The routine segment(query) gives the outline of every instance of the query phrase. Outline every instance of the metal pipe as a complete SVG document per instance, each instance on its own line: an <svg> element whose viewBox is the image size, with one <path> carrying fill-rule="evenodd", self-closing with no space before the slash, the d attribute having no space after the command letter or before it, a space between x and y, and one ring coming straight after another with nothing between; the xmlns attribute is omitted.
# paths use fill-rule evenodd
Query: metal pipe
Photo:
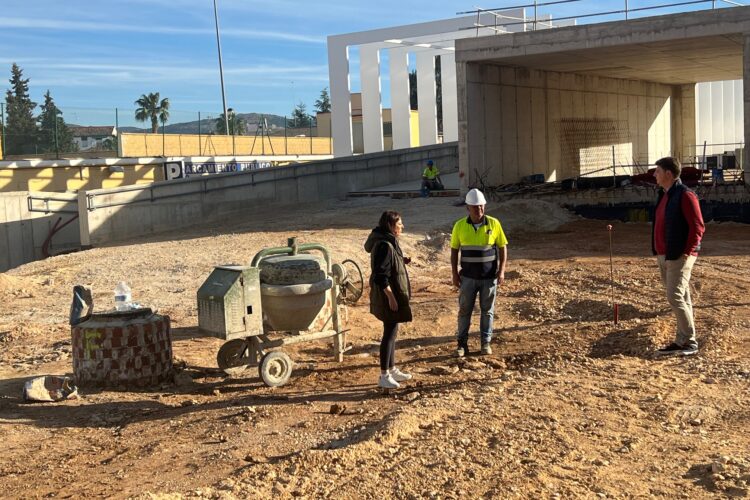
<svg viewBox="0 0 750 500"><path fill-rule="evenodd" d="M162 121L162 156L166 156L165 153L165 123L163 119Z"/></svg>
<svg viewBox="0 0 750 500"><path fill-rule="evenodd" d="M521 8L532 7L534 4L526 4L522 5L510 6L505 7L493 8L480 8L468 11L457 12L456 15L471 14L482 12L488 12L506 10L512 10ZM553 5L557 4L576 3L584 0L557 0L555 1L540 3L537 5L542 6Z"/></svg>
<svg viewBox="0 0 750 500"><path fill-rule="evenodd" d="M316 243L309 243L300 245L296 244L296 238L290 238L287 243L291 242L295 243L293 246L268 248L260 251L255 255L251 262L251 266L256 267L265 257L284 254L291 255L296 255L296 252L303 252L309 250L317 250L323 253L327 267L327 274L331 275L331 260L330 253L327 248L320 244Z"/></svg>
<svg viewBox="0 0 750 500"><path fill-rule="evenodd" d="M625 19L628 20L628 0L625 0Z"/></svg>
<svg viewBox="0 0 750 500"><path fill-rule="evenodd" d="M218 54L222 98L225 128L225 135L229 135L229 127L225 94L225 90L223 72L223 67L221 47L220 43L219 26L217 3L217 0L213 0L214 11Z"/></svg>
<svg viewBox="0 0 750 500"><path fill-rule="evenodd" d="M1 158L7 155L6 146L6 141L5 137L6 135L6 131L4 117L5 114L4 109L4 103L0 102L0 122L2 130L1 129L2 135L2 154L0 157Z"/></svg>
<svg viewBox="0 0 750 500"><path fill-rule="evenodd" d="M260 349L269 349L309 341L322 339L332 337L340 333L336 330L325 330L323 331L299 335L289 335L277 339L261 342L260 345Z"/></svg>
<svg viewBox="0 0 750 500"><path fill-rule="evenodd" d="M537 0L535 0L534 3L534 17L533 30L536 31L537 29Z"/></svg>
<svg viewBox="0 0 750 500"><path fill-rule="evenodd" d="M58 159L60 159L59 155L60 151L59 152L58 131L58 122L57 115L55 112L54 119L54 141L56 157Z"/></svg>
<svg viewBox="0 0 750 500"><path fill-rule="evenodd" d="M691 1L679 2L629 9L628 12L635 12L652 10L673 7L688 5L702 4L716 0L693 0ZM613 15L626 13L624 9L616 10L562 17L556 18L557 21ZM575 2L580 0L562 0L555 2L539 3L538 6L544 6L556 4ZM477 34L480 27L492 28L490 26L483 26L477 22L475 26L459 28L459 31L477 28ZM526 24L525 20L517 22L505 23L504 26L508 26ZM524 7L534 7L533 3L528 5L515 7L505 7L493 10L500 10ZM492 9L482 9L482 11L488 11ZM470 11L468 13L479 12L477 11Z"/></svg>

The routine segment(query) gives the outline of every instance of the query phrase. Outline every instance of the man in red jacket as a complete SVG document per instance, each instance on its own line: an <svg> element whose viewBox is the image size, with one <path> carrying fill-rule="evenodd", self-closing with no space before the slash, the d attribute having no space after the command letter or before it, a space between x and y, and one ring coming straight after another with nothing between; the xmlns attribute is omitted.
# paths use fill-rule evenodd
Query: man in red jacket
<svg viewBox="0 0 750 500"><path fill-rule="evenodd" d="M661 188L656 206L652 231L652 249L657 258L662 281L665 285L668 301L676 317L677 329L675 341L669 345L657 351L662 356L675 355L688 356L698 353L689 283L692 269L697 257L705 228L698 199L695 193L683 185L680 179L681 166L679 160L671 156L656 161L655 175L657 183Z"/></svg>

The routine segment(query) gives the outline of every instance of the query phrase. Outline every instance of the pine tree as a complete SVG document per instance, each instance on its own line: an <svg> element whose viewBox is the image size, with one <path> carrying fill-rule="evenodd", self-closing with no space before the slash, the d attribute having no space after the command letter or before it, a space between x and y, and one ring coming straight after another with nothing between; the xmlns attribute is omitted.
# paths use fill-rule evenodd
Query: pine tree
<svg viewBox="0 0 750 500"><path fill-rule="evenodd" d="M320 94L320 98L315 101L315 108L318 113L323 113L331 111L330 97L329 96L328 87L325 87Z"/></svg>
<svg viewBox="0 0 750 500"><path fill-rule="evenodd" d="M56 105L48 90L44 97L44 102L41 107L41 112L37 120L39 124L38 142L39 148L39 152L43 153L52 152L70 152L77 151L77 147L73 140L73 136L62 117L62 112Z"/></svg>
<svg viewBox="0 0 750 500"><path fill-rule="evenodd" d="M13 62L10 81L11 87L6 94L6 149L5 155L34 153L36 149L37 129L33 114L36 104L30 98L28 92L28 79L23 79L23 70Z"/></svg>
<svg viewBox="0 0 750 500"><path fill-rule="evenodd" d="M310 126L311 122L311 117L307 114L306 109L306 105L301 102L296 105L292 113L291 122L290 124L292 128L301 128Z"/></svg>

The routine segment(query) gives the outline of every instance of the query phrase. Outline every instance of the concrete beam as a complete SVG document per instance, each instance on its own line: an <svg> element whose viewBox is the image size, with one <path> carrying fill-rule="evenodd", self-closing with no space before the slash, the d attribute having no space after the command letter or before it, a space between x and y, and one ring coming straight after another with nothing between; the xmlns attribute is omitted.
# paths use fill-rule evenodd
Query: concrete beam
<svg viewBox="0 0 750 500"><path fill-rule="evenodd" d="M353 144L351 114L350 86L349 73L349 57L348 48L345 42L340 40L332 40L329 37L328 49L330 97L332 110L331 119L331 126L333 141L333 148L334 156L350 156L353 151Z"/></svg>
<svg viewBox="0 0 750 500"><path fill-rule="evenodd" d="M457 92L456 83L456 72L455 53L441 55L441 96L442 108L443 130L443 142L450 142L458 140Z"/></svg>
<svg viewBox="0 0 750 500"><path fill-rule="evenodd" d="M435 73L435 54L431 52L421 52L417 54L416 69L417 75L419 122L419 130L420 146L437 144L436 92Z"/></svg>
<svg viewBox="0 0 750 500"><path fill-rule="evenodd" d="M360 68L362 107L364 153L371 153L383 151L383 122L381 100L380 67L380 57L379 49L371 45L362 45L360 49Z"/></svg>
<svg viewBox="0 0 750 500"><path fill-rule="evenodd" d="M594 74L622 79L644 79L668 84L693 83L704 81L729 80L739 78L741 73L742 34L750 31L750 7L727 8L589 25L558 28L550 30L456 40L457 61L493 61L499 64L521 66L552 71Z"/></svg>
<svg viewBox="0 0 750 500"><path fill-rule="evenodd" d="M393 149L402 149L411 147L411 129L410 94L408 60L409 48L398 47L389 50L391 106L392 127Z"/></svg>

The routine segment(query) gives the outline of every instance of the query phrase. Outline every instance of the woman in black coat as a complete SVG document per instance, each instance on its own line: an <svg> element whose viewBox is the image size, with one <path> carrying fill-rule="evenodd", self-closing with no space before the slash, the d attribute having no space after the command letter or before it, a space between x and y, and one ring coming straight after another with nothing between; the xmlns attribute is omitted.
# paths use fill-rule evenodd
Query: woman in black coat
<svg viewBox="0 0 750 500"><path fill-rule="evenodd" d="M370 234L365 244L366 251L371 254L370 301L370 312L383 323L383 335L380 347L380 363L381 373L378 386L385 389L394 389L400 387L399 383L411 379L413 375L400 371L395 365L395 345L399 323L412 321L412 315L410 305L410 284L405 265L410 260L404 257L398 241L404 227L400 214L394 211L387 211L382 214L378 225Z"/></svg>

